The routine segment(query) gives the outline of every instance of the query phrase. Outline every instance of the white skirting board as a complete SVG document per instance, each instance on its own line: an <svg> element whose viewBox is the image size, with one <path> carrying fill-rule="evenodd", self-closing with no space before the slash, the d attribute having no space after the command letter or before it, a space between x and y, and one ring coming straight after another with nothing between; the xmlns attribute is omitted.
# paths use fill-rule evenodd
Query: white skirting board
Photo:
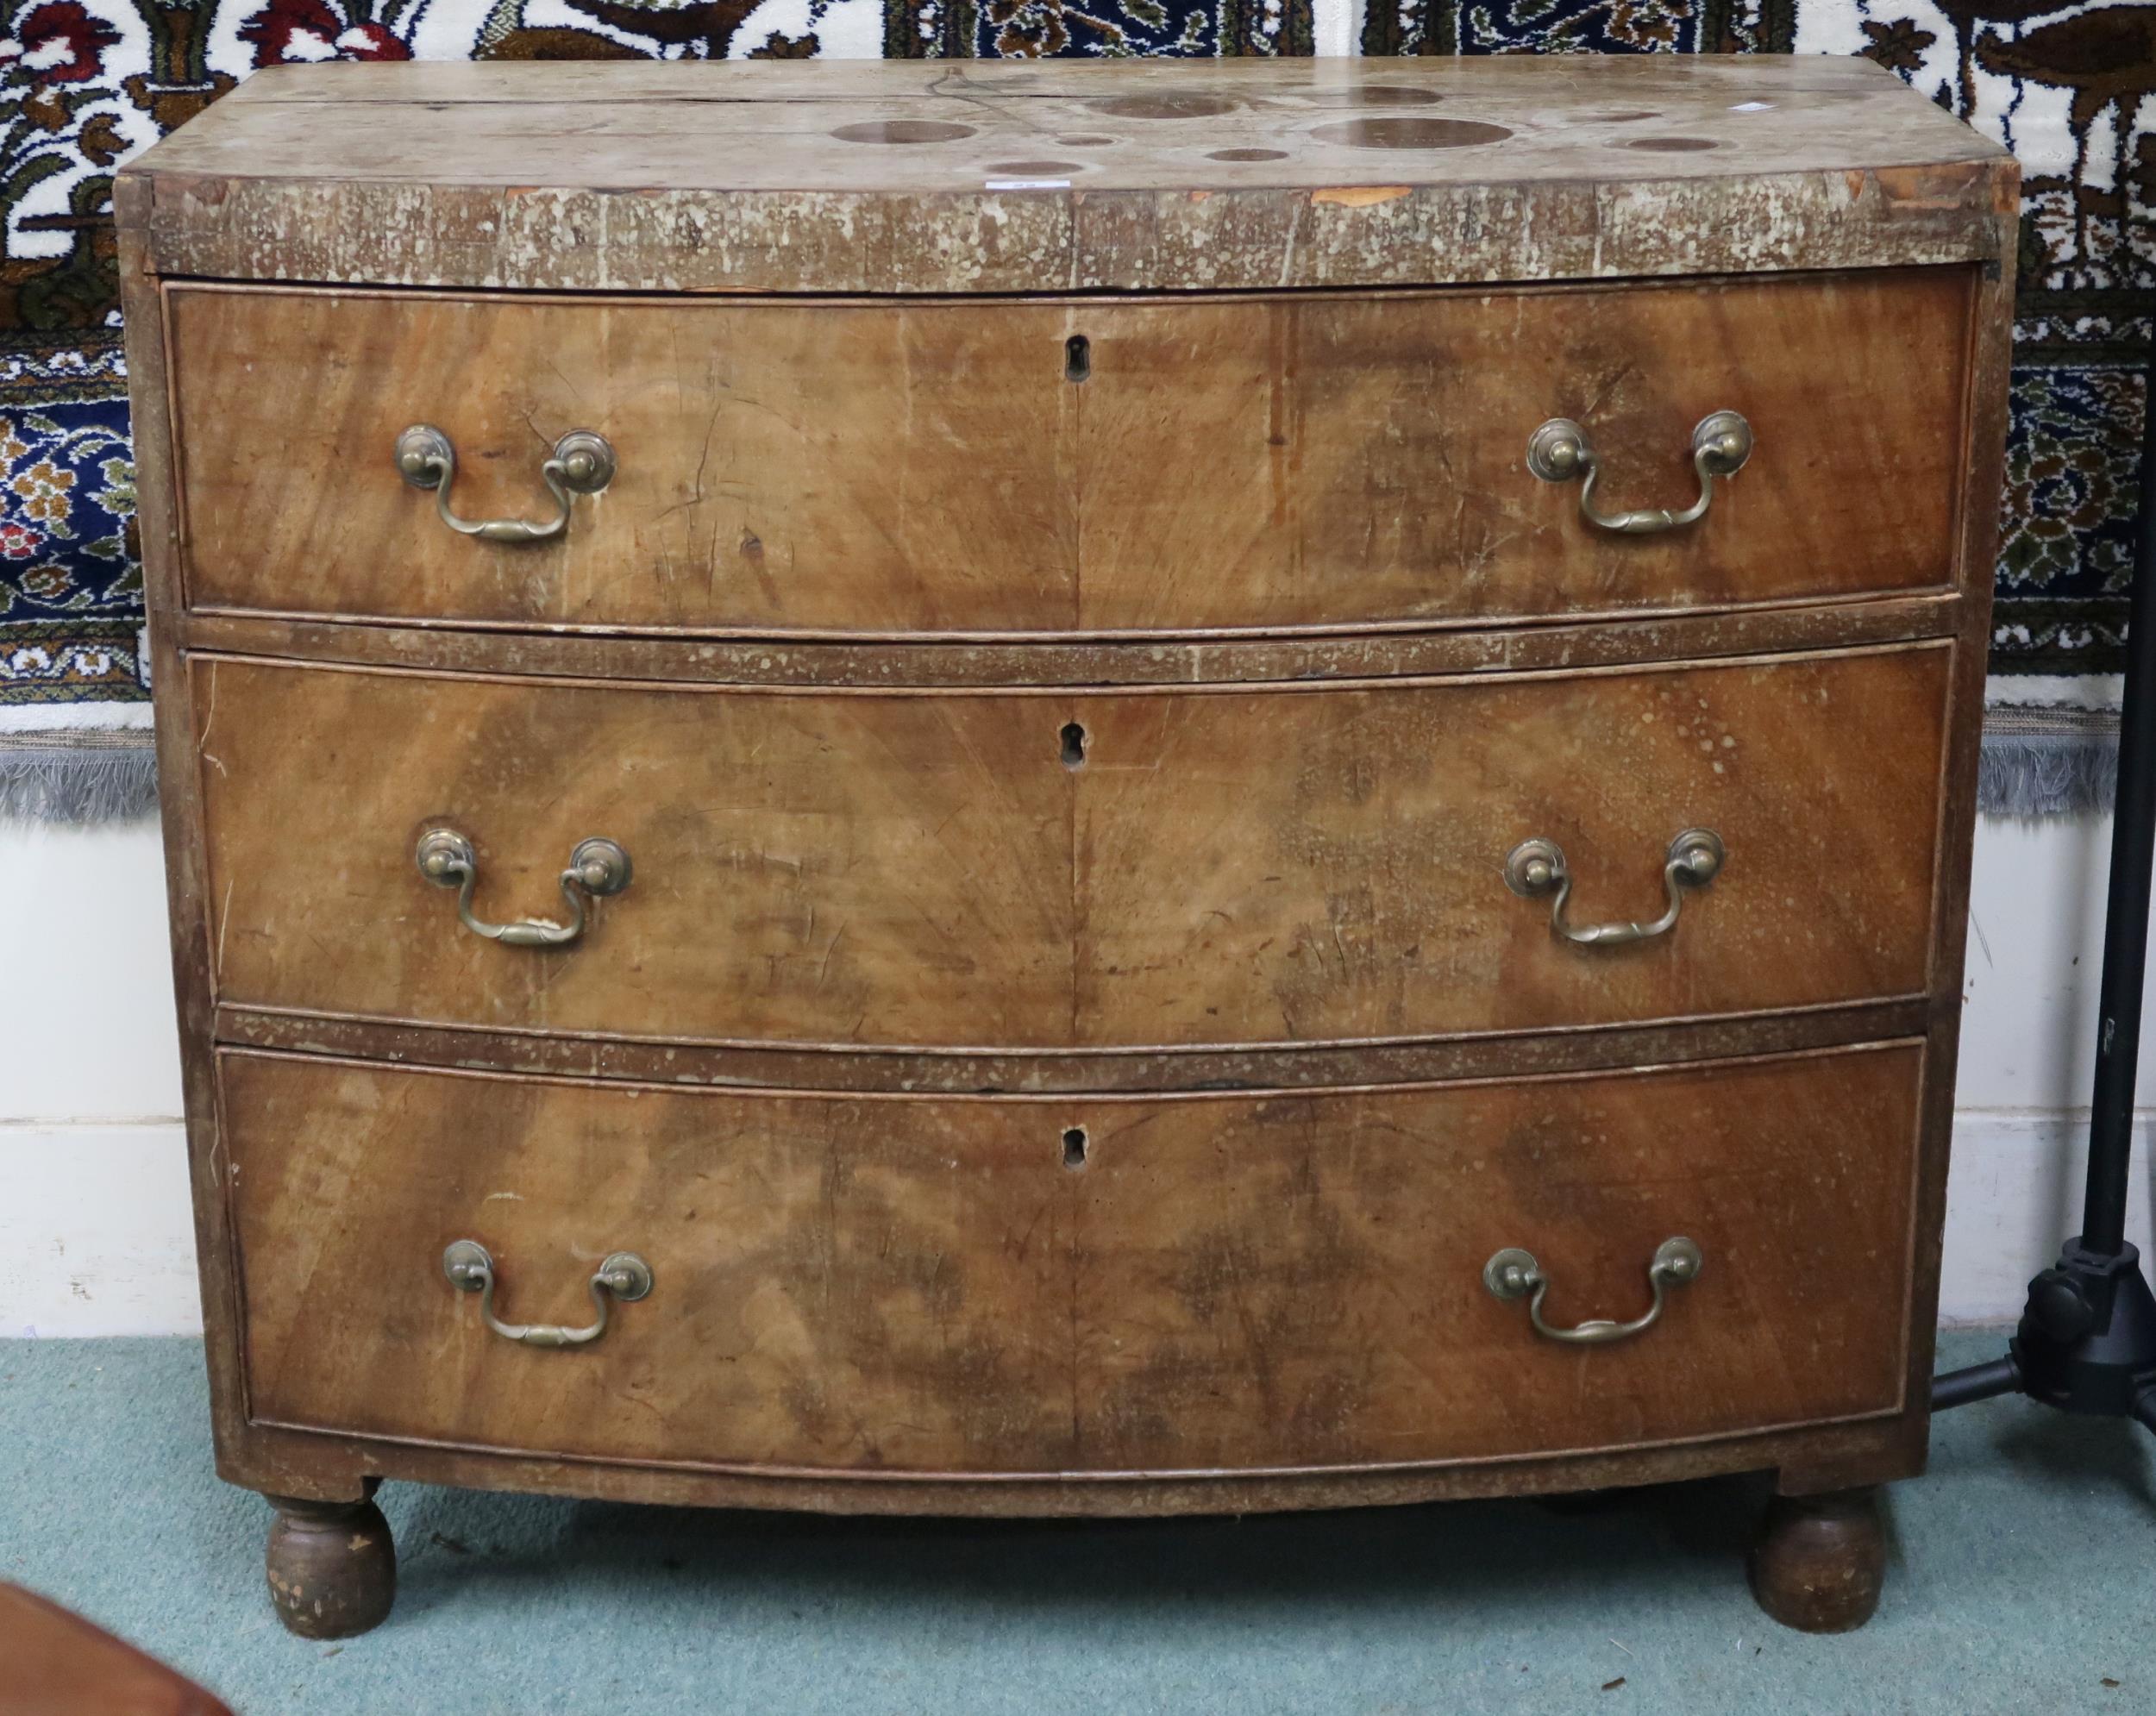
<svg viewBox="0 0 2156 1716"><path fill-rule="evenodd" d="M1962 1110L1956 1114L1940 1290L1940 1319L1948 1323L1994 1322L2019 1317L2030 1275L2053 1261L2062 1240L2078 1231L2083 1205L2088 1119L2086 1113L2069 1115ZM2136 1117L2133 1177L2129 1184L2128 1238L2151 1259L2153 1204L2148 1162L2152 1118L2146 1110Z"/></svg>
<svg viewBox="0 0 2156 1716"><path fill-rule="evenodd" d="M201 1326L184 1130L176 1121L146 1124L0 1125L0 1338L198 1333Z"/></svg>

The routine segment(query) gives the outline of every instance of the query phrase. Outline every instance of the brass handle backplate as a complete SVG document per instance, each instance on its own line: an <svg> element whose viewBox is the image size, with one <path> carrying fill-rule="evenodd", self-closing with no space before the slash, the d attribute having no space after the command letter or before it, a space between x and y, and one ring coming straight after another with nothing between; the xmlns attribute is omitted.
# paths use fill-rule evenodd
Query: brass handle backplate
<svg viewBox="0 0 2156 1716"><path fill-rule="evenodd" d="M589 1290L597 1314L596 1322L580 1328L544 1325L520 1325L503 1323L494 1312L497 1273L489 1251L476 1241L462 1239L452 1243L442 1254L442 1267L445 1276L459 1291L480 1293L483 1322L495 1335L530 1346L555 1348L587 1344L599 1339L607 1330L611 1303L640 1301L652 1291L653 1275L649 1266L636 1254L619 1251L607 1256L589 1281Z"/></svg>
<svg viewBox="0 0 2156 1716"><path fill-rule="evenodd" d="M1614 946L1658 936L1670 930L1678 919L1684 890L1703 888L1714 880L1726 862L1726 847L1714 830L1695 828L1682 831L1671 842L1663 867L1667 909L1653 922L1613 922L1586 925L1569 924L1564 914L1573 881L1564 853L1556 842L1538 836L1520 842L1507 856L1503 871L1507 886L1524 899L1551 898L1551 924L1555 932L1570 942L1583 945Z"/></svg>
<svg viewBox="0 0 2156 1716"><path fill-rule="evenodd" d="M1506 1302L1528 1297L1531 1323L1537 1334L1557 1342L1580 1344L1606 1343L1638 1335L1654 1324L1664 1311L1666 1288L1686 1285L1697 1278L1704 1262L1701 1248L1691 1239L1677 1236L1664 1242L1655 1252L1647 1271L1654 1298L1646 1312L1626 1323L1593 1318L1565 1329L1546 1323L1541 1309L1551 1283L1532 1254L1515 1247L1501 1249L1489 1259L1482 1274L1485 1286L1495 1297Z"/></svg>
<svg viewBox="0 0 2156 1716"><path fill-rule="evenodd" d="M522 543L546 541L562 535L569 520L573 495L592 495L605 489L617 473L617 459L611 446L596 432L577 429L560 437L540 473L556 504L555 517L539 523L518 519L465 520L450 510L449 495L455 472L455 451L447 434L431 425L416 423L398 436L394 448L397 467L406 484L436 492L438 515L443 523L461 534L492 542Z"/></svg>
<svg viewBox="0 0 2156 1716"><path fill-rule="evenodd" d="M441 886L458 888L458 917L475 935L511 946L555 947L575 943L586 926L586 899L617 894L630 886L631 863L626 850L611 840L593 836L578 843L560 878L561 891L573 914L567 926L530 920L497 925L475 917L471 906L479 870L473 842L453 829L434 828L421 835L414 858L422 877Z"/></svg>
<svg viewBox="0 0 2156 1716"><path fill-rule="evenodd" d="M1725 410L1714 412L1695 426L1691 441L1693 461L1701 487L1695 502L1678 512L1657 508L1605 514L1593 502L1599 471L1598 459L1585 429L1573 419L1552 418L1537 428L1529 442L1526 463L1532 474L1551 484L1582 479L1579 503L1582 516L1600 529L1626 534L1658 533L1689 525L1703 517L1710 506L1715 479L1733 477L1748 460L1755 440L1748 422L1738 412Z"/></svg>

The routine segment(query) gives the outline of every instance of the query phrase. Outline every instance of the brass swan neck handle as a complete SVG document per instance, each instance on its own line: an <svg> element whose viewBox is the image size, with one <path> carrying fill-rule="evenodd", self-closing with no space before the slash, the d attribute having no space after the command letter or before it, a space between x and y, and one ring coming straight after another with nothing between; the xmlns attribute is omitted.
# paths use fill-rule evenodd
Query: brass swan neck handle
<svg viewBox="0 0 2156 1716"><path fill-rule="evenodd" d="M571 911L571 921L565 926L534 920L495 924L475 917L472 900L478 879L478 861L473 843L461 833L448 828L434 828L423 834L415 850L415 862L422 876L435 885L458 889L458 918L474 935L510 946L560 947L578 942L587 926L586 899L619 893L630 885L632 871L629 855L618 843L602 837L586 838L575 847L560 880L561 891Z"/></svg>
<svg viewBox="0 0 2156 1716"><path fill-rule="evenodd" d="M1711 504L1716 479L1733 476L1747 461L1754 443L1753 431L1741 414L1727 410L1713 412L1695 427L1690 442L1700 487L1696 500L1681 510L1650 509L1608 513L1595 504L1595 489L1600 475L1600 461L1585 429L1573 419L1553 418L1539 426L1529 441L1527 468L1536 478L1551 484L1582 479L1578 504L1583 517L1599 529L1623 534L1653 534L1685 527L1704 517Z"/></svg>
<svg viewBox="0 0 2156 1716"><path fill-rule="evenodd" d="M1697 1278L1704 1262L1701 1248L1689 1237L1675 1237L1664 1241L1655 1251L1647 1270L1653 1299L1646 1312L1626 1323L1593 1318L1570 1327L1553 1326L1544 1318L1542 1308L1551 1281L1532 1253L1514 1247L1499 1250L1487 1262L1482 1277L1488 1290L1500 1300L1510 1301L1527 1297L1532 1325L1536 1333L1552 1341L1574 1344L1602 1344L1637 1336L1657 1322L1664 1311L1667 1288L1687 1285Z"/></svg>
<svg viewBox="0 0 2156 1716"><path fill-rule="evenodd" d="M653 1275L649 1266L636 1254L619 1251L608 1256L589 1281L589 1289L597 1320L579 1329L551 1325L511 1325L500 1320L496 1312L497 1268L487 1249L476 1241L463 1238L452 1243L442 1256L443 1274L461 1292L479 1293L484 1325L498 1337L533 1347L556 1348L589 1344L605 1334L609 1325L611 1306L617 1301L626 1303L642 1300L652 1291Z"/></svg>
<svg viewBox="0 0 2156 1716"><path fill-rule="evenodd" d="M497 543L528 543L552 540L567 531L573 495L593 495L605 489L617 473L617 460L611 444L594 431L576 429L560 437L540 473L556 505L554 517L536 522L517 519L466 520L451 510L449 495L455 473L456 455L453 442L443 430L424 423L410 426L397 437L394 454L397 467L407 485L435 492L440 521L461 535Z"/></svg>
<svg viewBox="0 0 2156 1716"><path fill-rule="evenodd" d="M1677 924L1685 892L1706 887L1720 874L1727 858L1725 845L1714 830L1695 828L1683 830L1670 842L1663 870L1666 904L1661 916L1649 922L1622 921L1576 926L1566 920L1565 911L1573 881L1563 849L1552 840L1539 836L1521 842L1507 855L1503 873L1507 886L1524 899L1551 899L1551 928L1566 941L1580 945L1612 946L1642 941L1665 934Z"/></svg>

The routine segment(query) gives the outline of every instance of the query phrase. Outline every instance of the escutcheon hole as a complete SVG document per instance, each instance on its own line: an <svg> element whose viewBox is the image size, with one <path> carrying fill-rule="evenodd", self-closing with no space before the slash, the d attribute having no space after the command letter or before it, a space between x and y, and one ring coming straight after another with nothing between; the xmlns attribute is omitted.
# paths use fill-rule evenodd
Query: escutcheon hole
<svg viewBox="0 0 2156 1716"><path fill-rule="evenodd" d="M1066 341L1066 378L1071 382L1082 383L1090 376L1090 348L1088 337L1081 335L1074 335Z"/></svg>
<svg viewBox="0 0 2156 1716"><path fill-rule="evenodd" d="M1082 1169L1087 1164L1087 1133L1083 1127L1071 1127L1062 1133L1063 1166L1071 1170Z"/></svg>
<svg viewBox="0 0 2156 1716"><path fill-rule="evenodd" d="M1074 721L1064 725L1061 730L1062 761L1066 768L1075 769L1084 765L1090 736L1081 724Z"/></svg>

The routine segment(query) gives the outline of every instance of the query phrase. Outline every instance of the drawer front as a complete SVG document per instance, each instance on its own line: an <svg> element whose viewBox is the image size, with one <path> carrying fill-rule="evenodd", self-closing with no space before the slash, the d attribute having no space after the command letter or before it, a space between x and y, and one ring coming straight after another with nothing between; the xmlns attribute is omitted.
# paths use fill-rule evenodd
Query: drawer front
<svg viewBox="0 0 2156 1716"><path fill-rule="evenodd" d="M858 633L1050 633L1336 627L1822 598L1941 585L1951 579L1971 274L1940 269L1718 284L1225 300L878 304L486 298L181 286L167 289L191 600L207 607L580 625ZM1694 498L1693 428L1719 410L1745 416L1758 448L1696 523L1657 535L1615 535L1582 520L1579 483L1539 481L1525 462L1530 434L1548 418L1576 419L1595 449L1601 509L1681 509ZM565 433L590 429L611 444L618 469L602 493L572 499L557 539L508 544L456 535L392 462L398 435L419 423L440 429L455 452L453 510L470 520L555 517L540 466Z"/></svg>
<svg viewBox="0 0 2156 1716"><path fill-rule="evenodd" d="M329 670L213 657L191 663L209 844L214 980L222 1001L444 1024L772 1043L1037 1049L1320 1042L1623 1023L1915 995L1927 988L1949 648L1924 646L1744 665L1232 692L855 694L615 687ZM1566 922L1650 921L1664 910L1672 836L1709 829L1727 853L1710 885L1683 890L1668 932L1631 946L1581 946L1552 933L1550 899L1517 897L1505 881L1507 855L1530 838L1553 842L1573 880ZM477 922L588 919L568 947L506 946L460 925L456 891L422 876L415 852L435 829L471 842ZM562 867L591 837L624 848L631 880L611 898L561 887Z"/></svg>
<svg viewBox="0 0 2156 1716"><path fill-rule="evenodd" d="M583 1456L878 1474L1128 1472L1401 1464L1662 1442L1896 1409L1901 1400L1921 1047L1898 1044L1674 1072L1364 1092L1141 1099L837 1098L539 1083L227 1052L221 1072L253 1416L273 1423ZM1540 1314L1555 1328L1649 1309L1649 1259L1676 1237L1695 1242L1704 1266L1634 1337L1585 1348L1537 1335L1526 1303L1494 1298L1482 1271L1501 1249L1531 1251L1550 1285ZM608 1305L605 1331L585 1346L536 1347L488 1330L478 1295L450 1285L442 1259L459 1240L484 1248L500 1322L590 1327L592 1274L621 1251L649 1266L649 1295Z"/></svg>

